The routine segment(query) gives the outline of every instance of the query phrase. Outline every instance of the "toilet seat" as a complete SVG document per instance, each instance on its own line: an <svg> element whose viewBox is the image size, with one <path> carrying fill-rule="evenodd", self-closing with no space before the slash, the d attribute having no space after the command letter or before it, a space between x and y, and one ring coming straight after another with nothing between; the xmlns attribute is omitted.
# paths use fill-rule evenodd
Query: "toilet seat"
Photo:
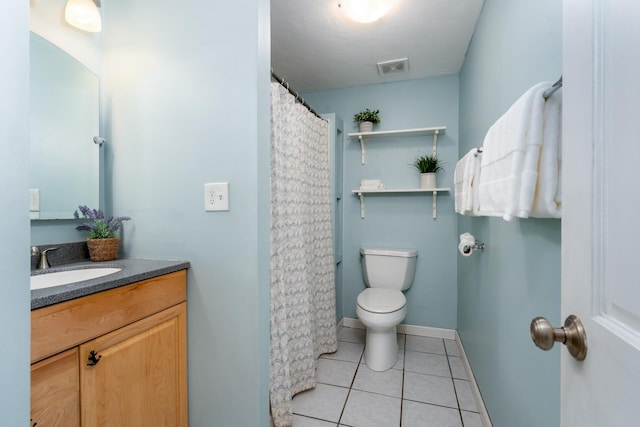
<svg viewBox="0 0 640 427"><path fill-rule="evenodd" d="M379 288L367 288L357 296L357 305L366 311L379 314L390 313L400 310L406 305L406 298L402 292L398 290Z"/></svg>

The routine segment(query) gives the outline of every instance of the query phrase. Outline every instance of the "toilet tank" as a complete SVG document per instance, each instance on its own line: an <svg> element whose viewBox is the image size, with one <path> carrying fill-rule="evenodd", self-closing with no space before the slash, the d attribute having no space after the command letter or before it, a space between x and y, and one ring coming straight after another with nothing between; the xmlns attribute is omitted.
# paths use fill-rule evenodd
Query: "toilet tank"
<svg viewBox="0 0 640 427"><path fill-rule="evenodd" d="M377 249L361 248L361 261L364 280L367 286L373 288L379 288L394 289L403 291L407 289L411 286L414 277L417 254L417 250L411 249L394 250L392 249Z"/></svg>

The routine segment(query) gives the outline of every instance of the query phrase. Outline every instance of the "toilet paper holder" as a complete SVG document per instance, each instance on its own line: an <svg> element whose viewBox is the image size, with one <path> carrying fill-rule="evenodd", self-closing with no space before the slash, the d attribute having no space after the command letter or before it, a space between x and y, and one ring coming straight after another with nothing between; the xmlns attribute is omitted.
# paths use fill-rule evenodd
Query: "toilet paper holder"
<svg viewBox="0 0 640 427"><path fill-rule="evenodd" d="M462 249L462 250L464 254L468 254L472 252L472 250L481 250L483 253L485 249L485 243L482 243L477 240L474 241L476 242L472 245L464 245Z"/></svg>

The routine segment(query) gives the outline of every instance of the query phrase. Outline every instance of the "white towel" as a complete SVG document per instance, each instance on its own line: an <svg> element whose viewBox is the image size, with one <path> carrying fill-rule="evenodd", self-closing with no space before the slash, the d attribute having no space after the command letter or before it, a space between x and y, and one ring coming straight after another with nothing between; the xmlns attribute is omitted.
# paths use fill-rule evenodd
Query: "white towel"
<svg viewBox="0 0 640 427"><path fill-rule="evenodd" d="M480 168L480 160L478 151L475 148L471 150L457 162L454 174L454 192L455 212L464 215L474 215L477 207L477 179Z"/></svg>
<svg viewBox="0 0 640 427"><path fill-rule="evenodd" d="M454 209L456 213L463 214L465 213L467 193L467 188L465 184L465 176L467 164L469 160L469 153L468 153L460 159L456 164L454 172Z"/></svg>
<svg viewBox="0 0 640 427"><path fill-rule="evenodd" d="M478 151L474 156L472 167L473 168L471 174L470 184L472 188L472 213L475 217L479 215L479 188L481 180L481 165L483 153Z"/></svg>
<svg viewBox="0 0 640 427"><path fill-rule="evenodd" d="M488 131L484 139L478 190L478 215L500 216L509 221L516 215L528 215L533 202L537 173L536 173L540 147L542 140L544 99L542 93L552 85L548 81L535 85L524 93L514 104Z"/></svg>
<svg viewBox="0 0 640 427"><path fill-rule="evenodd" d="M562 95L560 91L556 91L545 103L543 141L540 154L538 181L531 214L532 217L547 218L561 218L561 158L562 140L561 136L562 120Z"/></svg>
<svg viewBox="0 0 640 427"><path fill-rule="evenodd" d="M538 179L538 169L541 147L543 143L544 115L545 104L544 91L551 87L551 83L542 85L533 95L531 109L529 126L526 137L526 142L524 159L522 168L519 199L517 207L516 216L523 218L528 218L532 208Z"/></svg>

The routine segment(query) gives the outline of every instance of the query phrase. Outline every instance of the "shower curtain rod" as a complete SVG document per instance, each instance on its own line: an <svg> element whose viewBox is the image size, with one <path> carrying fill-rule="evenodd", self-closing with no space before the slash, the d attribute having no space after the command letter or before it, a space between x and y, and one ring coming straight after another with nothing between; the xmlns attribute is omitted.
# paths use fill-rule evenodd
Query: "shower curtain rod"
<svg viewBox="0 0 640 427"><path fill-rule="evenodd" d="M309 104L305 102L303 98L295 91L290 87L289 83L285 81L285 80L274 73L273 69L271 69L271 77L275 80L289 92L292 96L312 113L317 117L323 120L326 120L319 115Z"/></svg>

